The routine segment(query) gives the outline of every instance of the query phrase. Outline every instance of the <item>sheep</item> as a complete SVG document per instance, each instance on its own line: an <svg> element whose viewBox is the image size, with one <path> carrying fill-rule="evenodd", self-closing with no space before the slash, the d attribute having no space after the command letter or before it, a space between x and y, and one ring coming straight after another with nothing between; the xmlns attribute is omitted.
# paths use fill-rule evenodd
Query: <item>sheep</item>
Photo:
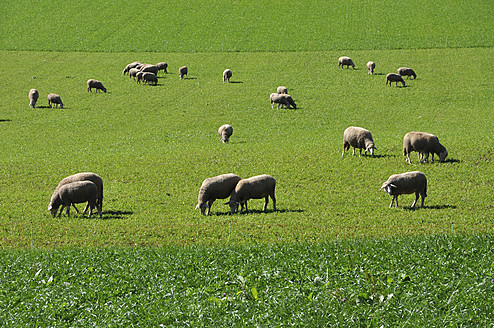
<svg viewBox="0 0 494 328"><path fill-rule="evenodd" d="M344 65L348 66L347 67L348 70L349 66L352 66L353 69L355 69L355 66L351 58L346 56L345 56L338 58L338 67L341 67L342 70Z"/></svg>
<svg viewBox="0 0 494 328"><path fill-rule="evenodd" d="M141 72L150 72L155 74L156 75L157 75L159 70L157 66L156 65L146 64L147 65L143 65L140 69Z"/></svg>
<svg viewBox="0 0 494 328"><path fill-rule="evenodd" d="M280 94L288 94L287 89L287 88L283 86L279 86L277 89L277 93Z"/></svg>
<svg viewBox="0 0 494 328"><path fill-rule="evenodd" d="M224 199L229 197L234 190L236 185L241 179L237 174L229 173L205 179L202 184L199 191L198 198L198 203L195 209L200 209L202 215L209 215L211 207L213 203L217 199Z"/></svg>
<svg viewBox="0 0 494 328"><path fill-rule="evenodd" d="M396 203L395 207L398 207L398 196L402 194L410 194L415 192L416 197L411 207L414 207L420 195L421 197L421 204L420 208L424 206L424 200L427 195L427 180L425 175L422 172L416 171L399 174L395 174L390 176L386 182L384 182L380 190L384 189L389 195L393 196L390 206L390 209L393 205L393 203L396 199Z"/></svg>
<svg viewBox="0 0 494 328"><path fill-rule="evenodd" d="M29 105L31 108L35 108L36 103L39 97L39 94L37 90L35 89L31 89L28 94L29 100L30 101Z"/></svg>
<svg viewBox="0 0 494 328"><path fill-rule="evenodd" d="M179 68L179 78L181 79L185 78L183 77L188 74L188 70L187 66L183 66Z"/></svg>
<svg viewBox="0 0 494 328"><path fill-rule="evenodd" d="M100 218L102 217L101 208L96 205L97 193L97 187L92 181L75 181L62 186L62 187L56 189L51 198L48 208L53 217L57 214L58 208L62 205L59 216L60 216L64 208L66 208L67 219L70 217L70 208L71 204L78 203L88 202L89 208L89 216L91 216L94 208L96 207Z"/></svg>
<svg viewBox="0 0 494 328"><path fill-rule="evenodd" d="M417 151L419 154L419 160L420 158L420 154L424 155L423 159L419 162L428 162L429 153L432 153L432 161L435 153L439 156L440 162L444 162L446 157L449 155L445 147L439 142L438 137L432 134L424 132L415 132L413 131L408 133L404 136L403 143L403 155L406 156L406 161L411 164L411 161L409 155L412 151Z"/></svg>
<svg viewBox="0 0 494 328"><path fill-rule="evenodd" d="M220 127L218 130L218 135L221 136L223 144L229 141L229 137L231 136L233 132L233 128L232 126L228 124L225 124L221 126Z"/></svg>
<svg viewBox="0 0 494 328"><path fill-rule="evenodd" d="M368 70L368 74L373 74L375 67L375 63L373 61L369 61L366 66Z"/></svg>
<svg viewBox="0 0 494 328"><path fill-rule="evenodd" d="M386 77L386 86L388 85L388 81L389 83L390 87L392 82L396 82L396 85L394 86L397 86L397 83L400 82L402 83L405 88L405 83L402 77L398 74L392 73L388 73Z"/></svg>
<svg viewBox="0 0 494 328"><path fill-rule="evenodd" d="M88 89L87 87L87 92L92 92L92 89L95 88L97 93L98 92L101 90L105 93L107 92L107 89L103 86L102 82L94 79L90 79L87 81Z"/></svg>
<svg viewBox="0 0 494 328"><path fill-rule="evenodd" d="M227 81L227 79L229 83L230 81L230 79L232 75L232 71L229 69L225 69L223 73L223 82Z"/></svg>
<svg viewBox="0 0 494 328"><path fill-rule="evenodd" d="M136 68L131 68L129 71L129 81L132 78L134 78L134 82L136 80L136 76L138 72L141 72Z"/></svg>
<svg viewBox="0 0 494 328"><path fill-rule="evenodd" d="M360 158L362 149L364 149L364 156L366 156L368 150L372 156L376 148L370 131L360 127L354 127L352 126L345 129L343 139L343 147L342 158L344 155L346 150L348 150L352 145L353 149L352 155L355 155L355 148L359 148L359 156Z"/></svg>
<svg viewBox="0 0 494 328"><path fill-rule="evenodd" d="M416 74L413 70L413 69L405 67L399 67L397 71L400 76L407 76L407 79L409 79L412 75L415 80L417 76Z"/></svg>
<svg viewBox="0 0 494 328"><path fill-rule="evenodd" d="M273 109L274 107L274 103L277 103L279 108L284 105L289 110L291 105L294 109L296 109L296 105L291 96L287 94L272 93L270 96L270 102Z"/></svg>
<svg viewBox="0 0 494 328"><path fill-rule="evenodd" d="M241 207L240 214L245 209L246 213L248 211L247 202L250 199L257 199L264 198L265 202L263 208L265 212L270 196L273 202L273 211L276 211L276 204L275 191L276 181L272 176L264 174L264 175L255 176L247 179L243 179L238 182L234 190L231 194L230 199L226 204L230 205L231 215L238 211L238 207L239 203Z"/></svg>
<svg viewBox="0 0 494 328"><path fill-rule="evenodd" d="M97 194L96 203L102 211L103 197L103 180L98 174L90 172L81 172L83 173L78 173L67 177L61 180L55 189L58 189L67 184L77 181L91 181L96 185L97 189ZM84 208L84 214L87 211L89 204ZM78 209L74 206L74 207L78 214Z"/></svg>
<svg viewBox="0 0 494 328"><path fill-rule="evenodd" d="M136 79L135 79L137 84L141 84L140 83L142 79L143 74L145 73L140 71L136 73Z"/></svg>
<svg viewBox="0 0 494 328"><path fill-rule="evenodd" d="M144 83L145 84L147 84L147 82L154 82L154 85L157 85L158 80L157 76L153 73L149 72L143 72L141 79Z"/></svg>
<svg viewBox="0 0 494 328"><path fill-rule="evenodd" d="M159 71L159 70L163 70L165 74L167 74L167 70L168 64L165 62L160 62L155 65L158 68L158 73Z"/></svg>
<svg viewBox="0 0 494 328"><path fill-rule="evenodd" d="M141 65L141 63L137 61L135 62L133 62L127 65L126 66L124 69L122 74L124 75L129 72L131 68L135 68L136 66Z"/></svg>
<svg viewBox="0 0 494 328"><path fill-rule="evenodd" d="M63 109L63 104L59 95L52 93L51 92L48 96L48 104L50 108L52 108L51 104L55 104L55 108L56 107L59 105L61 106L59 107Z"/></svg>

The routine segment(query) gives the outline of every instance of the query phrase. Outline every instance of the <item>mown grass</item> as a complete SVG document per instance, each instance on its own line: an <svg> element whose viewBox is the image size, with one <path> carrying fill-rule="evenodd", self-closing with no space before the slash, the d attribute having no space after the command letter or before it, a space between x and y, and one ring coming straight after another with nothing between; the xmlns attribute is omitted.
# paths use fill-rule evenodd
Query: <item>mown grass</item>
<svg viewBox="0 0 494 328"><path fill-rule="evenodd" d="M315 246L304 244L254 245L239 247L142 248L68 249L45 252L22 250L0 251L0 323L3 327L16 326L100 327L113 326L164 327L205 326L238 327L251 326L274 327L291 326L330 327L420 327L427 326L450 327L491 327L494 320L494 270L491 253L494 241L491 235L380 238L373 240L341 239Z"/></svg>

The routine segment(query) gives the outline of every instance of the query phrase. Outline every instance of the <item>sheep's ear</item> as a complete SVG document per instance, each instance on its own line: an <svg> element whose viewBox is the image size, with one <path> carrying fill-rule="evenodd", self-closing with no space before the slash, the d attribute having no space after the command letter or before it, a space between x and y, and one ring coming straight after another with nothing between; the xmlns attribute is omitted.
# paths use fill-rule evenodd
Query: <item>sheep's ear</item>
<svg viewBox="0 0 494 328"><path fill-rule="evenodd" d="M397 188L397 186L393 184L390 184L388 185L392 188Z"/></svg>

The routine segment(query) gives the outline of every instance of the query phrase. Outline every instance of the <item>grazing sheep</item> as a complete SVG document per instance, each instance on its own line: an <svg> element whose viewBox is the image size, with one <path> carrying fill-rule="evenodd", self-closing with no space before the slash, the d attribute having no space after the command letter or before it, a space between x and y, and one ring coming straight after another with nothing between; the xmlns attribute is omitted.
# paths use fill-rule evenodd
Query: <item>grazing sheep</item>
<svg viewBox="0 0 494 328"><path fill-rule="evenodd" d="M223 82L227 81L227 79L229 83L230 81L230 79L232 75L232 71L229 69L225 69L223 73Z"/></svg>
<svg viewBox="0 0 494 328"><path fill-rule="evenodd" d="M147 64L140 67L140 71L143 72L150 72L155 74L156 76L158 73L158 67L155 65Z"/></svg>
<svg viewBox="0 0 494 328"><path fill-rule="evenodd" d="M101 177L97 174L90 172L85 172L81 173L78 173L67 177L61 180L55 189L58 189L64 185L77 181L89 181L93 182L96 186L98 191L97 194L96 203L102 211L103 195L103 181ZM84 214L87 211L89 204L84 208ZM74 206L74 207L78 214L78 209Z"/></svg>
<svg viewBox="0 0 494 328"><path fill-rule="evenodd" d="M246 213L248 211L247 202L250 199L256 199L265 198L265 202L263 208L265 212L270 196L273 202L273 211L276 211L276 204L275 191L276 181L271 175L259 175L247 179L243 179L238 182L234 190L231 194L230 200L226 204L230 205L231 213L235 213L238 209L239 203L241 207L240 214L245 209Z"/></svg>
<svg viewBox="0 0 494 328"><path fill-rule="evenodd" d="M351 58L346 56L345 56L338 58L338 67L341 67L342 70L344 65L348 66L347 67L348 70L349 66L352 66L353 69L355 69L355 66Z"/></svg>
<svg viewBox="0 0 494 328"><path fill-rule="evenodd" d="M342 158L344 155L346 150L348 150L352 145L353 149L352 155L355 155L355 148L359 148L359 156L360 158L362 149L364 149L364 155L366 156L367 151L369 151L371 155L374 155L374 149L377 149L374 144L374 142L370 131L360 127L354 127L352 126L347 128L344 132L343 143L343 147Z"/></svg>
<svg viewBox="0 0 494 328"><path fill-rule="evenodd" d="M405 67L401 67L397 69L399 76L407 76L407 78L408 80L410 76L414 76L413 77L415 80L417 76L416 74L413 70L413 69Z"/></svg>
<svg viewBox="0 0 494 328"><path fill-rule="evenodd" d="M368 74L373 74L375 67L375 63L373 61L369 61L366 66L368 70Z"/></svg>
<svg viewBox="0 0 494 328"><path fill-rule="evenodd" d="M225 124L221 126L220 127L218 130L218 135L221 136L223 144L229 141L229 137L231 136L233 132L233 128L232 126L228 124Z"/></svg>
<svg viewBox="0 0 494 328"><path fill-rule="evenodd" d="M136 68L131 68L129 71L129 79L134 78L134 82L136 79L136 77L137 73L141 72Z"/></svg>
<svg viewBox="0 0 494 328"><path fill-rule="evenodd" d="M277 93L280 94L288 94L287 89L287 88L283 86L279 86L277 89Z"/></svg>
<svg viewBox="0 0 494 328"><path fill-rule="evenodd" d="M63 110L63 104L59 95L52 93L51 92L48 96L48 104L51 109L53 103L54 105L55 103L55 107L58 107L59 104L61 109L62 108Z"/></svg>
<svg viewBox="0 0 494 328"><path fill-rule="evenodd" d="M163 70L165 74L167 74L167 70L168 64L165 62L160 62L155 65L158 69L158 71L161 70Z"/></svg>
<svg viewBox="0 0 494 328"><path fill-rule="evenodd" d="M141 80L142 82L142 77L144 73L144 72L139 71L139 72L136 73L136 79L135 79L137 84L140 84Z"/></svg>
<svg viewBox="0 0 494 328"><path fill-rule="evenodd" d="M388 81L389 83L390 87L392 82L396 82L396 85L394 86L397 86L397 83L400 82L402 83L405 88L405 83L402 77L398 74L392 73L388 73L386 77L386 86L388 85Z"/></svg>
<svg viewBox="0 0 494 328"><path fill-rule="evenodd" d="M61 204L62 206L59 217L66 206L66 212L68 219L70 216L70 208L71 204L78 203L88 202L89 208L89 216L91 216L94 208L96 207L100 218L102 217L101 208L96 205L97 194L98 192L96 185L90 181L76 181L64 185L56 189L51 198L48 209L53 216L55 216Z"/></svg>
<svg viewBox="0 0 494 328"><path fill-rule="evenodd" d="M396 208L398 205L398 196L402 194L408 194L415 193L416 198L411 207L414 207L420 195L421 197L421 204L420 208L424 206L424 200L427 195L427 180L425 175L422 172L416 171L399 174L395 174L390 176L386 182L384 182L380 190L384 189L389 195L393 196L391 203L389 207L393 207L393 203L396 199Z"/></svg>
<svg viewBox="0 0 494 328"><path fill-rule="evenodd" d="M39 94L37 90L35 89L31 89L29 92L29 101L30 101L29 105L31 108L35 108L36 103L39 97Z"/></svg>
<svg viewBox="0 0 494 328"><path fill-rule="evenodd" d="M124 75L128 72L129 72L131 68L134 68L138 66L139 65L143 65L139 62L133 62L129 64L124 68L124 69L122 74Z"/></svg>
<svg viewBox="0 0 494 328"><path fill-rule="evenodd" d="M202 214L209 215L211 206L216 199L224 199L229 197L234 190L236 185L242 179L237 175L231 173L229 174L225 174L205 179L202 184L199 191L198 199L198 203L195 209L200 209Z"/></svg>
<svg viewBox="0 0 494 328"><path fill-rule="evenodd" d="M273 109L274 107L274 103L277 103L279 108L284 105L289 110L291 105L294 109L296 109L296 105L291 96L287 94L272 93L270 96L270 102Z"/></svg>
<svg viewBox="0 0 494 328"><path fill-rule="evenodd" d="M94 79L90 79L87 81L88 89L87 87L87 92L92 92L92 89L95 88L97 93L98 92L101 90L105 93L107 92L107 89L103 86L102 82Z"/></svg>
<svg viewBox="0 0 494 328"><path fill-rule="evenodd" d="M147 82L154 82L154 84L156 87L158 80L157 76L153 73L149 72L143 72L141 79L144 83L145 84L147 84Z"/></svg>
<svg viewBox="0 0 494 328"><path fill-rule="evenodd" d="M179 68L179 75L180 79L183 79L186 74L187 76L188 72L188 68L185 66L183 66Z"/></svg>
<svg viewBox="0 0 494 328"><path fill-rule="evenodd" d="M445 147L441 144L436 136L432 134L424 132L412 132L407 133L404 137L403 144L403 154L406 158L407 162L411 164L411 161L409 156L412 151L417 151L419 154L419 160L420 158L420 154L424 155L423 159L419 162L428 162L429 153L432 153L432 161L435 153L439 156L440 162L444 162L446 157L449 155Z"/></svg>

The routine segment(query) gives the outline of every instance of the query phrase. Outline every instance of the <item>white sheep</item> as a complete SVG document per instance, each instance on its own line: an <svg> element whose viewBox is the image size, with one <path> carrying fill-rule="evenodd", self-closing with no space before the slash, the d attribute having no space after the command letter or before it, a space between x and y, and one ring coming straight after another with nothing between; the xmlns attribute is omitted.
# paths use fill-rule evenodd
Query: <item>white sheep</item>
<svg viewBox="0 0 494 328"><path fill-rule="evenodd" d="M39 94L37 90L35 89L31 89L28 94L29 100L30 101L29 105L31 108L35 108L36 103L39 97Z"/></svg>
<svg viewBox="0 0 494 328"><path fill-rule="evenodd" d="M229 197L234 190L236 185L241 179L238 175L229 173L205 179L202 184L199 191L198 198L198 203L195 209L200 209L201 214L209 215L211 207L213 203L216 199L224 199Z"/></svg>
<svg viewBox="0 0 494 328"><path fill-rule="evenodd" d="M183 66L179 68L179 78L181 79L185 78L183 77L188 74L188 70L187 66Z"/></svg>
<svg viewBox="0 0 494 328"><path fill-rule="evenodd" d="M392 73L388 73L386 77L386 86L388 85L388 81L389 83L390 87L392 82L396 82L396 85L394 86L397 86L397 83L400 82L402 83L405 88L405 83L402 77L398 74Z"/></svg>
<svg viewBox="0 0 494 328"><path fill-rule="evenodd" d="M92 92L92 89L95 88L97 93L98 92L101 90L105 93L107 92L107 89L103 86L102 82L94 79L89 79L87 82L87 87L88 85L87 92Z"/></svg>
<svg viewBox="0 0 494 328"><path fill-rule="evenodd" d="M247 179L243 179L238 182L234 190L231 194L230 199L227 203L230 207L232 214L237 212L239 203L241 207L240 214L245 209L246 213L248 211L247 202L250 199L259 199L264 198L265 202L263 208L265 212L270 196L273 202L273 211L276 211L276 204L275 191L276 181L272 176L264 174L264 175L255 176Z"/></svg>
<svg viewBox="0 0 494 328"><path fill-rule="evenodd" d="M288 94L287 89L287 88L283 86L279 86L277 89L277 93L280 94Z"/></svg>
<svg viewBox="0 0 494 328"><path fill-rule="evenodd" d="M167 69L168 65L166 62L160 62L155 65L158 68L158 72L160 70L163 70L165 74L167 73Z"/></svg>
<svg viewBox="0 0 494 328"><path fill-rule="evenodd" d="M417 76L416 74L413 70L413 69L405 67L401 67L397 69L399 76L407 76L407 78L408 80L410 76L414 76L413 77L415 80Z"/></svg>
<svg viewBox="0 0 494 328"><path fill-rule="evenodd" d="M131 68L129 71L129 81L132 78L134 78L134 82L136 79L136 75L140 72L139 69L135 68Z"/></svg>
<svg viewBox="0 0 494 328"><path fill-rule="evenodd" d="M291 105L294 109L296 109L296 105L291 96L287 94L272 93L270 96L270 102L273 109L274 107L274 103L278 104L278 109L279 107L284 105L289 110Z"/></svg>
<svg viewBox="0 0 494 328"><path fill-rule="evenodd" d="M395 174L390 176L387 181L384 182L380 190L384 189L389 195L393 196L391 203L389 207L393 207L393 203L396 199L396 208L398 205L398 196L402 194L410 194L415 193L416 197L411 207L413 208L418 200L419 196L421 196L421 204L420 208L424 206L424 200L427 195L427 180L425 175L422 172L416 171L399 174Z"/></svg>
<svg viewBox="0 0 494 328"><path fill-rule="evenodd" d="M375 67L375 63L373 61L369 61L366 66L368 70L368 74L373 74L374 72Z"/></svg>
<svg viewBox="0 0 494 328"><path fill-rule="evenodd" d="M55 107L58 107L59 104L61 109L62 107L63 109L63 104L59 95L52 93L51 92L48 96L48 104L51 109L53 103L54 105L55 103Z"/></svg>
<svg viewBox="0 0 494 328"><path fill-rule="evenodd" d="M220 127L218 130L218 135L222 138L222 142L225 143L229 141L229 137L231 136L233 132L233 128L232 126L228 124L225 124L221 126Z"/></svg>
<svg viewBox="0 0 494 328"><path fill-rule="evenodd" d="M420 154L424 155L423 160L422 158L421 163L428 162L429 153L432 153L432 161L434 158L434 154L438 154L440 162L444 162L446 157L449 155L446 149L439 141L438 137L432 134L424 132L417 132L413 131L408 133L404 136L403 143L403 155L406 156L407 163L412 163L409 156L412 151L417 151L419 154L419 160L420 158Z"/></svg>
<svg viewBox="0 0 494 328"><path fill-rule="evenodd" d="M97 189L97 194L96 203L102 211L103 197L103 181L101 177L97 174L92 172L83 172L81 173L77 173L73 175L67 177L61 180L57 186L56 190L65 185L77 181L91 181L96 185ZM84 214L88 210L89 204L84 208ZM73 205L77 213L78 213L78 209Z"/></svg>
<svg viewBox="0 0 494 328"><path fill-rule="evenodd" d="M97 194L98 193L96 185L90 181L76 181L64 185L56 189L51 198L48 209L53 216L55 216L61 204L62 206L59 217L65 207L67 216L70 217L70 208L71 204L78 203L88 202L89 206L89 216L91 216L94 208L96 207L100 218L102 217L101 208L96 204Z"/></svg>
<svg viewBox="0 0 494 328"><path fill-rule="evenodd" d="M351 58L346 56L345 56L338 58L338 67L342 67L340 68L343 69L343 66L347 66L347 70L349 67L350 66L352 66L353 69L355 69L355 66Z"/></svg>
<svg viewBox="0 0 494 328"><path fill-rule="evenodd" d="M364 149L364 156L369 151L371 155L374 155L374 150L378 148L376 148L370 131L360 127L354 127L352 126L345 129L343 139L343 148L342 157L344 156L346 149L347 151L350 147L353 147L352 155L355 155L355 148L359 148L359 156L360 158L362 149Z"/></svg>
<svg viewBox="0 0 494 328"><path fill-rule="evenodd" d="M229 69L225 69L223 73L223 82L227 81L230 82L230 78L232 77L232 71Z"/></svg>
<svg viewBox="0 0 494 328"><path fill-rule="evenodd" d="M157 66L155 65L147 64L140 67L139 71L140 70L142 72L150 72L155 74L156 75L157 75L159 70Z"/></svg>
<svg viewBox="0 0 494 328"><path fill-rule="evenodd" d="M127 65L126 66L124 69L122 74L124 75L128 72L129 72L131 68L134 68L140 65L143 65L140 62L136 61L137 62L133 62Z"/></svg>

